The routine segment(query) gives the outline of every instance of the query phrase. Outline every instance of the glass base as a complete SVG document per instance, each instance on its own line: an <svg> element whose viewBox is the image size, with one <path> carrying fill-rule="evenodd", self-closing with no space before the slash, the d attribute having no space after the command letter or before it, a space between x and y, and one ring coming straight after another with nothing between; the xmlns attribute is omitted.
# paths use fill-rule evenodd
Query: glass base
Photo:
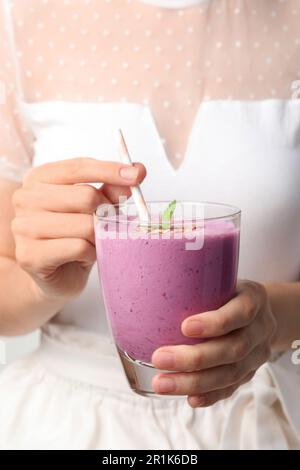
<svg viewBox="0 0 300 470"><path fill-rule="evenodd" d="M162 395L156 394L153 390L152 385L152 381L155 375L159 373L169 372L167 371L155 369L151 364L148 364L131 358L128 354L117 348L127 379L132 390L136 393L145 397L157 398L162 399L174 399L174 396Z"/></svg>

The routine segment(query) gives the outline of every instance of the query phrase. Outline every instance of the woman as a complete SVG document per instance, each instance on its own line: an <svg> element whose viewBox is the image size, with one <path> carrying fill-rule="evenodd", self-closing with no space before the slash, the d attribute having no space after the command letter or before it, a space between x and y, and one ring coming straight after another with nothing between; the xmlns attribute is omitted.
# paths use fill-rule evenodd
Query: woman
<svg viewBox="0 0 300 470"><path fill-rule="evenodd" d="M297 400L300 383L299 370L291 361L291 343L300 337L300 292L299 275L300 195L300 103L291 99L291 85L299 76L300 51L298 29L300 12L297 1L221 0L145 0L85 1L37 0L5 2L1 2L1 77L6 91L0 114L1 142L1 253L0 334L18 335L42 328L42 341L38 351L8 367L0 377L0 447L5 448L64 448L97 449L103 448L228 449L300 448L300 418ZM142 186L147 199L173 199L212 200L239 205L243 212L240 270L241 280L236 297L217 312L209 312L188 318L181 327L186 336L216 338L194 347L165 347L153 354L154 366L179 372L158 375L153 383L156 393L171 395L170 400L152 400L133 395L129 390L109 338L94 264L95 258L92 214L101 201L116 201L120 195L130 195L129 186L143 182L146 166L148 175ZM116 129L123 128L132 155L140 162L133 168L119 164L113 137ZM100 191L85 183L103 183Z"/></svg>

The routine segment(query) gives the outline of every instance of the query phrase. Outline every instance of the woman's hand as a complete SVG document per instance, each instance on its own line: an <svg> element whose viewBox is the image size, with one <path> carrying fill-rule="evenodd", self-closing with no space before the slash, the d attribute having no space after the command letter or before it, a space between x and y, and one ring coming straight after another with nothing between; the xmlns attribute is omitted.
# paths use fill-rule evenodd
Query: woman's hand
<svg viewBox="0 0 300 470"><path fill-rule="evenodd" d="M179 372L158 374L153 381L153 387L156 393L171 395L187 395L189 404L193 407L205 407L230 396L238 387L252 378L259 367L268 360L271 350L271 343L276 327L276 322L272 313L266 289L262 285L248 281L239 283L236 297L218 310L195 315L186 319L182 325L182 331L185 336L210 340L191 346L184 345L168 347L163 347L154 352L152 360L155 367L160 369Z"/></svg>
<svg viewBox="0 0 300 470"><path fill-rule="evenodd" d="M117 203L120 196L130 196L130 187L142 182L146 174L145 169L141 164L135 164L134 167L112 162L99 161L88 158L79 158L47 164L30 170L25 177L22 188L14 192L13 203L15 211L15 218L11 224L16 246L16 259L18 263L34 280L33 286L36 293L46 299L61 299L63 304L66 300L79 294L85 286L90 270L96 258L93 222L93 213L100 204L109 202ZM100 190L84 183L104 183Z"/></svg>

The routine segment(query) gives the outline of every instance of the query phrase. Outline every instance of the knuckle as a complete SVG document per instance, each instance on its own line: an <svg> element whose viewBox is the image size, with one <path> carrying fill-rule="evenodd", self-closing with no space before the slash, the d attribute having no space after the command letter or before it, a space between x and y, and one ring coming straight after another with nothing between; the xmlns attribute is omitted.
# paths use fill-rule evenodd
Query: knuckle
<svg viewBox="0 0 300 470"><path fill-rule="evenodd" d="M83 169L84 169L87 164L87 160L90 160L88 159L83 157L79 157L71 160L69 164L70 166L69 170L72 177L76 177L80 174L81 174Z"/></svg>
<svg viewBox="0 0 300 470"><path fill-rule="evenodd" d="M34 239L39 239L40 237L40 231L36 225L35 226L33 219L32 222L31 220L29 225L29 223L24 221L23 228L23 232L25 235L26 233L28 237Z"/></svg>
<svg viewBox="0 0 300 470"><path fill-rule="evenodd" d="M189 362L189 368L193 370L201 369L200 368L203 363L204 363L205 359L202 349L200 352L199 348L192 356Z"/></svg>
<svg viewBox="0 0 300 470"><path fill-rule="evenodd" d="M276 336L278 332L278 325L276 320L274 316L270 311L268 312L262 311L261 314L260 319L260 323L262 331L262 340L264 340L271 343Z"/></svg>
<svg viewBox="0 0 300 470"><path fill-rule="evenodd" d="M247 377L245 377L240 381L239 386L243 385L251 381L254 376L255 376L256 372L256 370L250 372L245 376Z"/></svg>
<svg viewBox="0 0 300 470"><path fill-rule="evenodd" d="M228 367L228 383L235 383L239 381L241 376L241 367L239 363L233 363L235 364L230 364Z"/></svg>
<svg viewBox="0 0 300 470"><path fill-rule="evenodd" d="M11 223L11 232L14 234L12 235L17 235L19 232L19 220L18 218L14 218Z"/></svg>
<svg viewBox="0 0 300 470"><path fill-rule="evenodd" d="M90 212L95 210L98 204L99 199L97 190L91 186L86 185L81 187L82 189L82 200L85 211L86 209L89 213Z"/></svg>
<svg viewBox="0 0 300 470"><path fill-rule="evenodd" d="M24 192L22 188L20 188L13 193L12 198L12 204L14 208L20 207L23 205L24 197Z"/></svg>
<svg viewBox="0 0 300 470"><path fill-rule="evenodd" d="M224 334L228 331L230 325L230 321L228 317L224 315L221 315L217 318L216 316L216 326L217 330Z"/></svg>
<svg viewBox="0 0 300 470"><path fill-rule="evenodd" d="M259 286L259 284L254 281L250 280L245 280L240 283L242 284L240 284L243 291L248 291L255 292Z"/></svg>
<svg viewBox="0 0 300 470"><path fill-rule="evenodd" d="M11 225L11 229L13 234L16 235L25 235L29 237L30 238L39 238L39 234L37 228L31 219L30 223L26 218L21 217L17 217L12 221Z"/></svg>
<svg viewBox="0 0 300 470"><path fill-rule="evenodd" d="M258 283L254 283L255 285L255 290L258 296L262 299L264 303L267 303L268 299L268 295L266 289L263 285Z"/></svg>
<svg viewBox="0 0 300 470"><path fill-rule="evenodd" d="M34 181L34 176L36 171L35 168L29 168L25 173L23 179L23 185L26 186L30 185L33 179Z"/></svg>
<svg viewBox="0 0 300 470"><path fill-rule="evenodd" d="M200 373L194 373L194 374L191 386L195 393L202 393L203 389L203 383Z"/></svg>
<svg viewBox="0 0 300 470"><path fill-rule="evenodd" d="M177 391L187 391L188 389L188 393L193 395L197 395L203 392L202 387L203 389L203 386L201 378L201 374L197 372L184 372L181 378L179 379L177 383Z"/></svg>
<svg viewBox="0 0 300 470"><path fill-rule="evenodd" d="M88 242L82 239L77 239L76 242L75 248L78 255L79 256L84 257L89 253L90 247Z"/></svg>
<svg viewBox="0 0 300 470"><path fill-rule="evenodd" d="M222 399L226 399L232 396L237 389L239 387L235 386L231 386L233 387L230 387L225 391Z"/></svg>
<svg viewBox="0 0 300 470"><path fill-rule="evenodd" d="M251 321L255 316L257 312L257 308L256 303L254 299L253 295L248 294L243 296L242 305L242 306L246 320L247 322L251 322Z"/></svg>
<svg viewBox="0 0 300 470"><path fill-rule="evenodd" d="M238 360L240 359L244 359L249 353L251 349L251 341L249 335L245 334L243 334L240 338L236 340L236 344L233 347L233 352L234 358Z"/></svg>
<svg viewBox="0 0 300 470"><path fill-rule="evenodd" d="M32 268L33 262L32 253L30 249L29 250L29 246L23 243L19 243L16 245L16 249L15 254L16 260L20 267L24 269L25 270L29 270Z"/></svg>

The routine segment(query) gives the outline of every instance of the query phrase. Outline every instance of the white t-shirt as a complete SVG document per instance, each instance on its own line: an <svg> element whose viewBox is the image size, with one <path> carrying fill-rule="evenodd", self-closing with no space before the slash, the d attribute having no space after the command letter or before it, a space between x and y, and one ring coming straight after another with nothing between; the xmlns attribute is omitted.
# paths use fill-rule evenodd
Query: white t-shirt
<svg viewBox="0 0 300 470"><path fill-rule="evenodd" d="M1 2L0 31L5 40L0 43L1 77L6 99L0 108L0 172L5 178L20 179L27 166L80 156L117 160L115 130L121 126L125 134L132 156L146 165L149 174L142 188L147 199L177 199L218 201L238 205L243 211L240 268L240 277L263 281L290 281L299 279L300 265L300 102L297 98L297 78L300 74L299 4L296 0L274 1L271 9L269 3L256 0L238 2L232 1L153 1L122 0L93 2L77 0L47 2L39 0ZM74 324L106 335L107 327L97 274L94 268L87 287L80 297L68 305L55 321Z"/></svg>
<svg viewBox="0 0 300 470"><path fill-rule="evenodd" d="M118 160L114 138L115 129L122 127L127 138L132 156L147 165L148 175L143 188L147 199L184 199L220 201L240 206L243 212L240 276L261 281L286 281L298 279L300 270L300 197L299 193L300 181L300 102L297 98L297 78L300 74L300 39L298 27L300 13L297 0L275 1L271 10L267 2L255 1L141 1L87 2L80 0L45 2L12 0L1 5L0 30L5 39L0 46L2 88L6 91L6 102L0 107L0 172L6 178L20 179L26 167L81 155ZM68 305L58 320L100 332L106 332L104 310L95 269L86 289L80 298Z"/></svg>
<svg viewBox="0 0 300 470"><path fill-rule="evenodd" d="M300 194L299 148L300 106L296 90L300 67L299 9L297 0L275 1L271 10L268 2L254 1L123 1L87 2L80 0L46 2L13 0L2 4L0 22L1 32L5 39L0 45L1 76L6 92L6 102L0 107L0 170L4 177L19 179L27 166L84 155L102 159L118 160L114 136L115 130L121 126L126 135L132 156L146 165L149 174L142 188L148 199L184 199L220 201L240 206L243 211L240 276L261 281L286 281L298 279L300 270ZM71 302L59 316L59 321L106 334L107 329L96 269L91 275L89 284L79 299ZM14 111L18 107L21 116Z"/></svg>
<svg viewBox="0 0 300 470"><path fill-rule="evenodd" d="M28 167L79 156L118 161L114 137L116 128L122 128L134 159L146 165L149 174L142 188L147 199L168 199L207 200L232 204L243 209L239 277L262 281L299 281L300 265L300 84L300 45L299 24L300 10L298 0L263 2L259 0L176 0L111 0L100 1L74 0L26 0L0 1L0 137L0 176L19 182ZM67 305L54 321L107 336L108 332L99 282L95 268L82 295ZM295 391L286 389L288 407L300 427L300 417L295 412ZM285 383L288 365L278 371Z"/></svg>

